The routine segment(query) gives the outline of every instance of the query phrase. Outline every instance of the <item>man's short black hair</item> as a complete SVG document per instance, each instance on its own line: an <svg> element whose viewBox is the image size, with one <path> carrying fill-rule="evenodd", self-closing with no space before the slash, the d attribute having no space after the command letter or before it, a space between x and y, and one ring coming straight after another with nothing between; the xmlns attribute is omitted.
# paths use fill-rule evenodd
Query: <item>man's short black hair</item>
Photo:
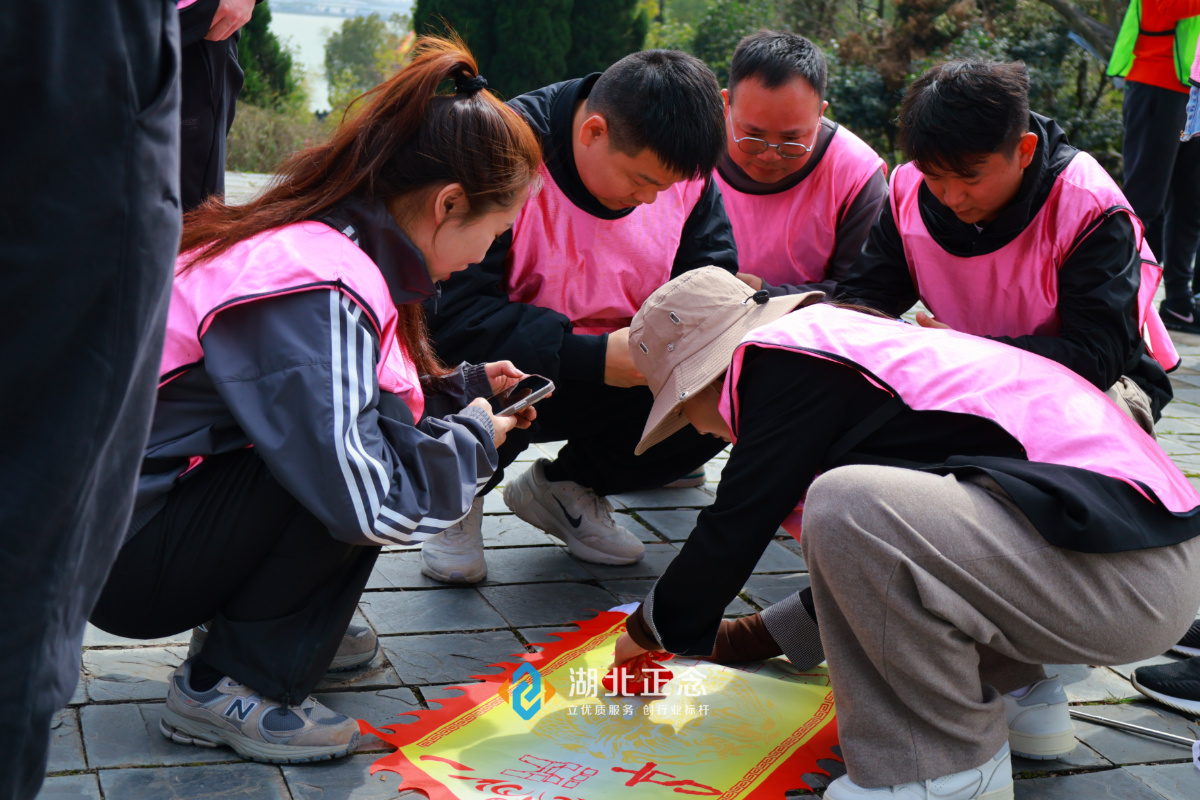
<svg viewBox="0 0 1200 800"><path fill-rule="evenodd" d="M587 99L587 110L602 115L606 120L612 146L628 155L637 155L648 147L669 170L690 179L711 173L726 148L723 102L716 76L696 57L677 51L649 50L630 54L611 66L598 78Z"/></svg>
<svg viewBox="0 0 1200 800"><path fill-rule="evenodd" d="M745 37L740 41L733 55L729 75L729 90L731 98L738 83L747 78L756 78L768 89L778 88L798 77L805 79L823 101L827 84L827 62L821 50L805 37L795 33L760 30Z"/></svg>
<svg viewBox="0 0 1200 800"><path fill-rule="evenodd" d="M1011 157L1022 135L1029 130L1028 74L1024 63L954 60L932 67L911 84L902 103L899 120L900 142L908 157L927 173L973 175L980 162L998 152Z"/></svg>

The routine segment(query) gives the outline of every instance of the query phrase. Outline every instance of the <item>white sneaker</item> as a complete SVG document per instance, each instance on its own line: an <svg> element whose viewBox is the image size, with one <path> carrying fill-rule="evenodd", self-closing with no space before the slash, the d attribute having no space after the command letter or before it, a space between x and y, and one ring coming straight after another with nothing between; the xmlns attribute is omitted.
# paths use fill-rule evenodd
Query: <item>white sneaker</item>
<svg viewBox="0 0 1200 800"><path fill-rule="evenodd" d="M1014 754L1034 760L1050 760L1065 757L1075 750L1076 742L1069 712L1068 700L1060 678L1054 677L1037 682L1019 699L1009 694L1003 695L1009 729L1009 741Z"/></svg>
<svg viewBox="0 0 1200 800"><path fill-rule="evenodd" d="M571 481L548 482L543 471L548 460L540 458L524 473L505 487L503 499L517 517L564 541L573 555L585 561L613 565L632 564L642 559L646 548L632 533L615 523L611 503L591 490Z"/></svg>
<svg viewBox="0 0 1200 800"><path fill-rule="evenodd" d="M845 775L833 781L825 791L824 800L867 800L889 798L893 800L1011 800L1014 796L1011 762L1009 748L1006 743L996 755L979 767L930 780L872 789L860 787Z"/></svg>
<svg viewBox="0 0 1200 800"><path fill-rule="evenodd" d="M421 551L421 573L438 581L452 583L476 583L485 579L487 575L487 566L485 561L482 534L483 498L477 497L473 502L470 511L464 519L424 542Z"/></svg>

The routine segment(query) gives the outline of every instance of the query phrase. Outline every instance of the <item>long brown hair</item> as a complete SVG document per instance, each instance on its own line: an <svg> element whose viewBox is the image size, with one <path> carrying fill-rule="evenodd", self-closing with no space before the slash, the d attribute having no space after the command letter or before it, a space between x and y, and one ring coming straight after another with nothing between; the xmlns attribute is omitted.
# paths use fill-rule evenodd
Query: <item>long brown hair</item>
<svg viewBox="0 0 1200 800"><path fill-rule="evenodd" d="M243 206L228 206L213 197L185 216L180 253L196 252L182 269L198 267L244 240L268 230L319 216L354 193L386 202L404 195L415 199L452 182L461 184L468 202L467 220L518 202L536 179L541 157L540 143L526 121L486 90L441 91L442 84L478 77L477 63L461 39L451 33L447 38L423 37L417 42L411 64L353 102L366 101L360 112L348 114L328 141L297 152L284 161L270 190ZM420 305L399 306L397 332L422 375L444 374L427 337Z"/></svg>

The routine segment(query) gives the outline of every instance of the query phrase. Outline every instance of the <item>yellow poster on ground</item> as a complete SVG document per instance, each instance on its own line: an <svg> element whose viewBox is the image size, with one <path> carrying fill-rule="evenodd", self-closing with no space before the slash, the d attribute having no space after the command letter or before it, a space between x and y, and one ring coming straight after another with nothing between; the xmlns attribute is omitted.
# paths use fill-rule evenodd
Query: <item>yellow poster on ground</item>
<svg viewBox="0 0 1200 800"><path fill-rule="evenodd" d="M806 787L801 775L821 772L817 760L837 758L831 750L837 743L832 695L824 668L803 674L779 658L749 669L736 669L680 657L662 664L673 674L646 697L609 696L602 685L618 637L624 630L625 614L606 611L536 654L525 654L519 664L501 664L505 672L463 687L464 693L434 710L415 712L419 720L378 730L360 721L363 732L375 735L398 749L376 761L371 773L384 769L403 775L402 790L419 790L433 800L662 800L684 796L738 799L782 798L786 790Z"/></svg>

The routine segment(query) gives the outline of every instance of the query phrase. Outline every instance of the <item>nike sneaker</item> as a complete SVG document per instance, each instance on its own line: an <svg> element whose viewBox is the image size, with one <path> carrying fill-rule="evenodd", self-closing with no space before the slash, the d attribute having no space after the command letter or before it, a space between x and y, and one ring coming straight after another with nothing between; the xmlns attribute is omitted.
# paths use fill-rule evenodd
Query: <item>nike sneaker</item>
<svg viewBox="0 0 1200 800"><path fill-rule="evenodd" d="M1134 671L1132 678L1132 685L1146 696L1163 704L1193 717L1200 716L1200 657L1193 657L1183 661L1139 668Z"/></svg>
<svg viewBox="0 0 1200 800"><path fill-rule="evenodd" d="M1159 305L1160 316L1164 324L1168 329L1188 333L1200 333L1200 314L1197 309L1196 301L1182 303L1165 300Z"/></svg>
<svg viewBox="0 0 1200 800"><path fill-rule="evenodd" d="M564 541L572 554L583 561L613 565L632 564L642 559L646 548L634 535L614 521L613 508L609 501L589 489L571 481L549 482L543 473L548 460L540 459L524 473L506 486L503 496L506 505L519 518Z"/></svg>
<svg viewBox="0 0 1200 800"><path fill-rule="evenodd" d="M472 504L471 509L465 518L424 542L421 551L421 573L435 580L450 583L476 583L486 579L487 573L482 534L483 498L477 497Z"/></svg>

